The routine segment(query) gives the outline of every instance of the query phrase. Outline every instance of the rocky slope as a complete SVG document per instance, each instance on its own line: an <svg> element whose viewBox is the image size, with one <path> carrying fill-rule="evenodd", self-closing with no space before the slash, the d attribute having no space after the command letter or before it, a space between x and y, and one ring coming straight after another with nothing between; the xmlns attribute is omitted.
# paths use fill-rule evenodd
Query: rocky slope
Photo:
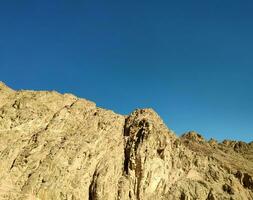
<svg viewBox="0 0 253 200"><path fill-rule="evenodd" d="M193 131L185 134L181 137L177 137L170 129L166 127L158 115L151 109L137 109L126 117L107 110L96 107L95 103L74 96L70 94L60 94L56 92L38 91L15 91L0 82L0 199L50 199L55 200L59 199L74 200L82 199L93 200L171 200L220 200L253 200L253 143L248 143L233 141L226 141L219 143L214 140L207 141L200 135Z"/></svg>

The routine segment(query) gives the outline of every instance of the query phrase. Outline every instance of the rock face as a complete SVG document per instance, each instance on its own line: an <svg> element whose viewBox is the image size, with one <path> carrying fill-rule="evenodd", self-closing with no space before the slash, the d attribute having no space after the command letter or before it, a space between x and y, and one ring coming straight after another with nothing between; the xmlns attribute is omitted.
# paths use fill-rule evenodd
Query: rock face
<svg viewBox="0 0 253 200"><path fill-rule="evenodd" d="M82 199L93 200L177 200L244 200L253 200L253 143L248 143L233 141L226 141L219 143L213 139L207 141L200 135L193 131L187 133L180 137L176 136L172 130L168 129L158 115L151 109L137 109L128 116L123 116L107 110L96 107L95 103L74 96L70 94L60 94L56 92L40 91L15 91L0 82L0 199L50 199L55 200L59 199L74 200Z"/></svg>

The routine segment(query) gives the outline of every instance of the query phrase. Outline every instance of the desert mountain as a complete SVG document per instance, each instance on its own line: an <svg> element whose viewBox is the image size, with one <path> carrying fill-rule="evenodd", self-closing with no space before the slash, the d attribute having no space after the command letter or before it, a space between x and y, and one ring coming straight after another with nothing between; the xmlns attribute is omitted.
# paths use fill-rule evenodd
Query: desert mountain
<svg viewBox="0 0 253 200"><path fill-rule="evenodd" d="M7 87L4 83L0 83L0 200L19 199L64 200L178 200L253 200L253 142L249 143L227 140L219 143L213 139L207 141L198 133L191 131L180 137L176 136L163 122L156 112L151 109L137 109L128 116L124 116L102 108L96 107L95 103L82 99L70 94L60 94L54 91L15 91Z"/></svg>

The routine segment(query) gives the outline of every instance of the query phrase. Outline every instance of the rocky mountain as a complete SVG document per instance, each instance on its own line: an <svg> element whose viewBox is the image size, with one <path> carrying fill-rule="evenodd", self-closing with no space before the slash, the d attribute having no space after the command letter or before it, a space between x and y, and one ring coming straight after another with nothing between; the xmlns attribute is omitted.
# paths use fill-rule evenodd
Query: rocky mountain
<svg viewBox="0 0 253 200"><path fill-rule="evenodd" d="M180 137L176 136L163 122L156 112L151 109L137 109L128 116L119 115L111 111L96 107L95 103L82 99L70 94L60 94L54 91L14 91L4 84L0 83L0 200L19 199L49 199L77 200L81 199L94 200L220 200L253 200L253 142L249 143L227 140L219 143L213 139L207 141L200 135L193 131L187 133Z"/></svg>

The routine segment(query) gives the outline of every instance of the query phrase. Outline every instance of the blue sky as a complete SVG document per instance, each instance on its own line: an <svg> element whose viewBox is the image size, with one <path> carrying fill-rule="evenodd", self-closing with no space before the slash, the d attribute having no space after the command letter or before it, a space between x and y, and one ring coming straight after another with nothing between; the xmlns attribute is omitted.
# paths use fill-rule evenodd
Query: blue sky
<svg viewBox="0 0 253 200"><path fill-rule="evenodd" d="M32 0L1 0L0 5L0 80L15 89L56 90L63 93L69 92L96 102L98 106L111 109L118 113L127 114L137 108L153 107L163 119L167 125L179 135L189 130L196 130L208 139L212 137L221 140L228 138L250 142L253 138L253 1L220 1L216 0L208 1L146 1L119 1L88 1L46 0L42 1Z"/></svg>

